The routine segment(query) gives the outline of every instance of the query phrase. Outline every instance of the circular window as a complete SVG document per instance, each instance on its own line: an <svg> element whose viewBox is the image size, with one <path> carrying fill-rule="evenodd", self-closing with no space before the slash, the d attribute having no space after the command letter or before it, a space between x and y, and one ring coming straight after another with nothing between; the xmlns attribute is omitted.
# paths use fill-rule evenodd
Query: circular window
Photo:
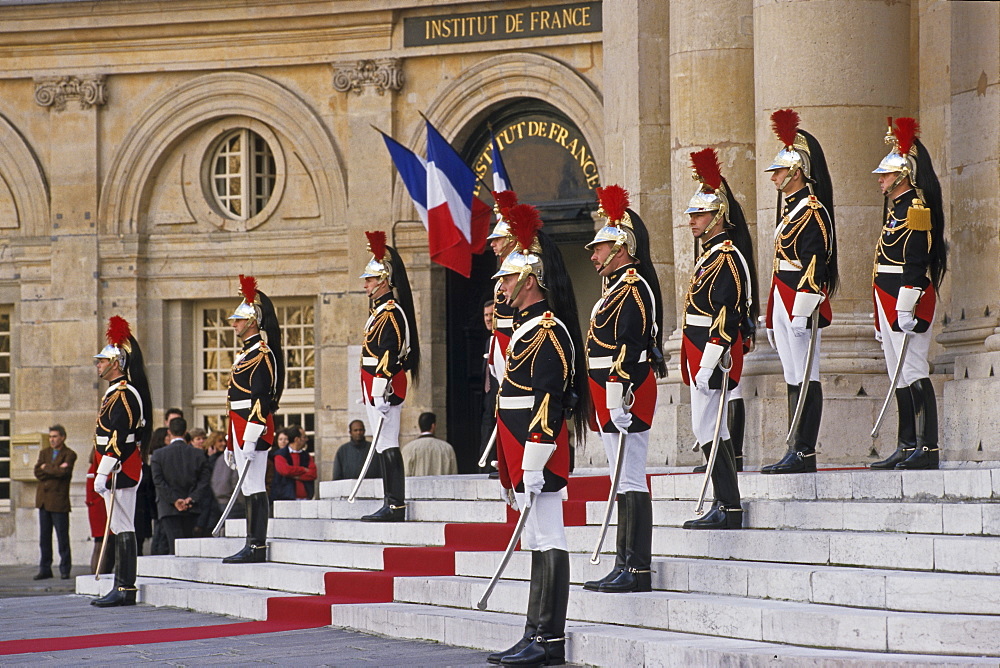
<svg viewBox="0 0 1000 668"><path fill-rule="evenodd" d="M220 139L212 157L211 180L215 204L223 215L235 220L247 220L255 216L267 207L275 188L276 170L275 158L267 141L253 130L243 128L229 132Z"/></svg>

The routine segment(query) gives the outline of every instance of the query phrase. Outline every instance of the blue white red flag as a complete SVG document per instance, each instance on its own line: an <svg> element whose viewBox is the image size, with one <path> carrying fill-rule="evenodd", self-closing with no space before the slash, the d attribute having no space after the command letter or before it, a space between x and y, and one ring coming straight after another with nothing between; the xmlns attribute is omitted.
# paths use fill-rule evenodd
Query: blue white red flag
<svg viewBox="0 0 1000 668"><path fill-rule="evenodd" d="M417 155L385 134L379 131L383 138L392 160L412 200L425 229L428 229L427 198L427 164L426 160Z"/></svg>
<svg viewBox="0 0 1000 668"><path fill-rule="evenodd" d="M499 192L513 190L508 174L502 159L501 151L498 145L496 138L491 129L490 131L491 143L491 156L493 171L493 192Z"/></svg>

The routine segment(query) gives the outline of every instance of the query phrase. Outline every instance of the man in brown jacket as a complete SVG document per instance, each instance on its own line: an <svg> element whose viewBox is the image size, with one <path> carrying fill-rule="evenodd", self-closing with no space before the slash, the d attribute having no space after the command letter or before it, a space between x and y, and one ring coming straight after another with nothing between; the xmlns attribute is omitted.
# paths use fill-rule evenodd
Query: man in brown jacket
<svg viewBox="0 0 1000 668"><path fill-rule="evenodd" d="M69 489L77 454L65 445L66 432L63 426L57 424L49 428L49 440L50 446L42 449L34 469L34 475L40 481L36 493L36 506L39 510L39 542L41 555L38 574L34 575L34 580L52 578L52 531L54 526L57 535L60 559L60 574L62 579L69 579L72 566L69 530L69 514L70 510Z"/></svg>

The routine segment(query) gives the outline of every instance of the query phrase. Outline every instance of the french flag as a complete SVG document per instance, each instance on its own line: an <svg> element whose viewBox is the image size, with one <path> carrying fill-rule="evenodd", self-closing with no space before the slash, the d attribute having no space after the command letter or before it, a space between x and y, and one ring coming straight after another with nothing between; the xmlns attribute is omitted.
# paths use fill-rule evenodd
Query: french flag
<svg viewBox="0 0 1000 668"><path fill-rule="evenodd" d="M383 132L379 131L382 136L394 164L413 202L423 226L428 230L427 195L427 161L394 140Z"/></svg>
<svg viewBox="0 0 1000 668"><path fill-rule="evenodd" d="M472 255L483 251L492 217L492 209L473 195L477 178L454 149L434 127L426 120L427 141L426 184L426 209L429 251L432 260L468 278L471 273Z"/></svg>
<svg viewBox="0 0 1000 668"><path fill-rule="evenodd" d="M501 151L498 145L496 138L491 128L490 132L491 142L491 156L493 171L493 192L499 192L513 190L510 179L502 159Z"/></svg>

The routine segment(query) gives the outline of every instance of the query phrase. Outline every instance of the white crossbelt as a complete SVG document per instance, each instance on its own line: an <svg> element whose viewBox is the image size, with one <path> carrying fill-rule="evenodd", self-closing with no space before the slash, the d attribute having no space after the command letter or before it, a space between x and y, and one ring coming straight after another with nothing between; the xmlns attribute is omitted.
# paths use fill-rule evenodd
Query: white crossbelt
<svg viewBox="0 0 1000 668"><path fill-rule="evenodd" d="M694 314L685 314L685 325L696 327L711 327L713 323L713 319L709 316Z"/></svg>
<svg viewBox="0 0 1000 668"><path fill-rule="evenodd" d="M499 396L499 408L503 410L524 409L529 409L533 408L535 400L534 396L527 396L511 397Z"/></svg>
<svg viewBox="0 0 1000 668"><path fill-rule="evenodd" d="M779 260L778 265L778 271L800 271L801 267L794 264L786 260Z"/></svg>
<svg viewBox="0 0 1000 668"><path fill-rule="evenodd" d="M238 410L247 409L251 408L251 402L250 398L245 400L239 400L230 402L229 405L231 410Z"/></svg>
<svg viewBox="0 0 1000 668"><path fill-rule="evenodd" d="M903 265L889 265L877 264L876 267L876 273L883 274L903 274Z"/></svg>
<svg viewBox="0 0 1000 668"><path fill-rule="evenodd" d="M513 318L496 318L496 328L499 329L503 328L505 329L509 329L513 327Z"/></svg>
<svg viewBox="0 0 1000 668"><path fill-rule="evenodd" d="M588 358L588 366L590 370L603 369L609 369L613 366L615 358L612 356L603 356L599 357L592 357ZM648 358L646 351L642 351L637 362L646 362Z"/></svg>
<svg viewBox="0 0 1000 668"><path fill-rule="evenodd" d="M101 445L107 445L109 441L109 437L105 436L95 436L95 440L96 444ZM127 434L125 441L127 443L131 443L135 442L135 434Z"/></svg>

